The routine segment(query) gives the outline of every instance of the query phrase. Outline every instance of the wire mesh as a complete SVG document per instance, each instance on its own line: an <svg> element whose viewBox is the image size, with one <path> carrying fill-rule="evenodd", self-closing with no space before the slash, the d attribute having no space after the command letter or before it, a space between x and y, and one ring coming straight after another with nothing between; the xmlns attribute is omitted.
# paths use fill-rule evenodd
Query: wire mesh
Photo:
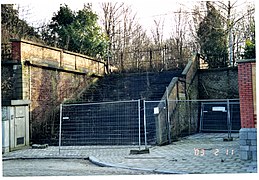
<svg viewBox="0 0 259 180"><path fill-rule="evenodd" d="M237 132L241 129L240 116L239 102L237 99L229 100L225 99L223 100L219 99L217 100L168 100L169 119L170 125L170 131L172 140L177 140L178 138L193 134L199 132L226 132L230 133L233 132ZM229 101L229 106L227 105ZM227 115L229 111L229 116Z"/></svg>
<svg viewBox="0 0 259 180"><path fill-rule="evenodd" d="M227 132L229 131L233 132L237 132L239 131L241 127L240 118L240 110L239 101L235 100L228 100L230 101L225 100L227 101L213 102L202 102L201 105L201 116L200 131L205 132ZM229 118L228 115L228 111L229 113Z"/></svg>
<svg viewBox="0 0 259 180"><path fill-rule="evenodd" d="M157 142L157 128L159 128L158 124L156 124L158 119L159 112L160 112L160 115L164 117L160 119L166 120L166 106L165 101L161 100L163 101L144 101L144 110L145 108L144 116L144 120L146 123L146 132L144 135L146 134L146 139L145 141L147 145L155 145ZM165 113L161 113L162 111ZM166 134L165 135L166 137Z"/></svg>
<svg viewBox="0 0 259 180"><path fill-rule="evenodd" d="M62 105L61 120L60 146L71 146L94 145L139 145L139 102L140 101L135 100L131 101L127 101L111 102L100 103L78 104L66 104Z"/></svg>
<svg viewBox="0 0 259 180"><path fill-rule="evenodd" d="M177 140L181 137L187 136L199 132L227 132L229 133L239 131L241 127L240 123L239 100L176 100L144 101L138 100L80 104L67 104L61 105L60 133L59 146L84 146L88 145L92 146L109 145L115 146L130 145L137 146L146 145L154 145L168 143Z"/></svg>

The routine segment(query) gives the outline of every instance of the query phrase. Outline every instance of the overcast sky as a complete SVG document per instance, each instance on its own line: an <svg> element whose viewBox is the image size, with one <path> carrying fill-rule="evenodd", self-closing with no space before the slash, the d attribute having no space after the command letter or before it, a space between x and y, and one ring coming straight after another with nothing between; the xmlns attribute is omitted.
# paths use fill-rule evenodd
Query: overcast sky
<svg viewBox="0 0 259 180"><path fill-rule="evenodd" d="M35 27L42 25L44 23L48 23L52 17L54 12L56 12L59 10L60 4L66 4L73 10L78 10L83 8L84 3L89 2L93 4L93 9L98 15L101 12L100 3L105 1L120 2L124 2L132 6L133 12L137 13L137 18L139 22L149 35L151 35L151 29L154 29L154 19L164 21L164 37L167 38L169 37L172 31L173 17L173 12L179 8L180 3L184 5L185 8L191 11L191 9L196 0L39 0L1 0L1 3L10 3L19 4L21 8L19 8L27 11L21 12L20 13L21 18L23 18L31 25ZM242 2L243 0L237 0Z"/></svg>
<svg viewBox="0 0 259 180"><path fill-rule="evenodd" d="M27 11L20 12L20 16L26 20L29 24L35 27L39 26L43 23L49 22L54 12L57 12L59 10L60 4L66 4L73 10L78 10L83 8L84 3L90 2L93 3L93 9L98 15L98 10L100 13L100 2L109 1L107 0L69 0L43 0L39 1L27 0L2 0L1 3L10 3L10 2L18 4L19 2L20 9L23 9ZM154 19L159 20L159 19L164 20L164 30L165 36L169 36L170 31L172 22L172 16L165 14L172 14L173 11L176 11L179 6L179 2L183 3L187 5L192 1L182 0L178 1L172 0L118 0L115 1L118 2L124 2L132 6L133 12L137 13L137 18L139 22L143 27L143 28L147 30L147 33L151 34L151 30L154 26ZM108 0L114 2L115 0Z"/></svg>

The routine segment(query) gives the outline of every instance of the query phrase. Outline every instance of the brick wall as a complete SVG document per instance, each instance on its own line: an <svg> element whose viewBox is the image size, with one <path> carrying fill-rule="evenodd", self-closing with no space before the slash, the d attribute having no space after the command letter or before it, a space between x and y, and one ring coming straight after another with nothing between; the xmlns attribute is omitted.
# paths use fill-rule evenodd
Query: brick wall
<svg viewBox="0 0 259 180"><path fill-rule="evenodd" d="M250 160L257 161L257 123L256 116L257 118L256 105L256 65L255 60L238 60L238 81L239 85L240 103L241 126L241 130L239 132L240 157L241 160Z"/></svg>
<svg viewBox="0 0 259 180"><path fill-rule="evenodd" d="M256 127L256 107L255 86L255 62L251 61L239 61L238 68L238 79L239 87L240 105L241 125L242 128L252 128Z"/></svg>

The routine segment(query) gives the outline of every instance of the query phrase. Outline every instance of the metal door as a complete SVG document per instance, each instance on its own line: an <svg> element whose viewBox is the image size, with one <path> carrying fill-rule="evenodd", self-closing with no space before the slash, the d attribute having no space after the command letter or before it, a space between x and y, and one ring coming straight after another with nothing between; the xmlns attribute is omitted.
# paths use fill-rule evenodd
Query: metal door
<svg viewBox="0 0 259 180"><path fill-rule="evenodd" d="M26 110L24 106L17 106L14 111L15 115L14 122L14 140L15 144L13 145L16 147L23 146L25 145L26 129L26 115L25 110Z"/></svg>

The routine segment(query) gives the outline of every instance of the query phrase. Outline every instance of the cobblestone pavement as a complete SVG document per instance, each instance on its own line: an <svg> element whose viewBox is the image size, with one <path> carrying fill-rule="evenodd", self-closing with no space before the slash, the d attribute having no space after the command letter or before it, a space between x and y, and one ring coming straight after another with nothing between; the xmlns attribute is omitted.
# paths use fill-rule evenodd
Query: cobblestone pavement
<svg viewBox="0 0 259 180"><path fill-rule="evenodd" d="M199 133L182 139L169 145L163 146L155 146L149 148L150 152L149 154L136 154L134 155L130 154L130 150L137 148L121 147L103 147L105 146L97 147L62 147L62 148L59 154L59 147L49 147L45 149L32 149L30 148L3 154L3 160L19 158L41 158L45 159L47 158L51 159L56 158L88 158L93 163L103 166L114 167L127 170L144 170L148 173L191 174L202 174L235 173L257 173L257 162L249 161L241 161L239 158L239 141L238 134L232 134L233 141L223 141L223 137L227 137L227 134L221 133Z"/></svg>

